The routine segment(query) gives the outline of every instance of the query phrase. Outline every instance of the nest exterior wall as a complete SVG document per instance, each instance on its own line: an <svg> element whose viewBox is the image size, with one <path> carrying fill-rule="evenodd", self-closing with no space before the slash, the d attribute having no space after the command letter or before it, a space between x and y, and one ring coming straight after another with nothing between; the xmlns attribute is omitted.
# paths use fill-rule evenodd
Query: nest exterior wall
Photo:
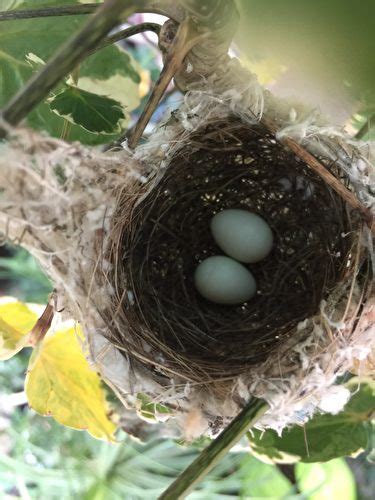
<svg viewBox="0 0 375 500"><path fill-rule="evenodd" d="M179 370L165 370L165 357L154 352L145 341L142 352L133 348L135 340L117 313L124 294L133 291L125 287L120 297L111 276L118 271L106 257L119 243L117 236L131 220L134 195L143 197L157 187L193 132L202 128L208 122L224 120L235 115L250 127L257 124L263 113L276 118L280 126L279 135L286 134L297 139L312 153L331 161L344 172L357 196L369 208L374 210L374 170L371 164L371 146L366 143L354 143L341 131L322 124L317 116L285 103L277 103L259 87L255 79L249 75L247 81L226 91L208 82L206 87L189 91L180 110L157 130L133 155L128 152L106 153L53 139L25 130L11 131L9 142L0 146L1 223L5 237L25 246L36 256L54 283L58 293L59 308L65 308L65 314L81 322L85 331L92 361L125 404L132 405L138 392L146 393L153 401L169 405L173 412L172 423L179 420L187 433L189 415L199 415L192 437L202 434L216 434L252 396L264 398L271 408L259 423L260 427L272 427L279 431L285 426L306 421L316 410L338 413L348 399L349 391L335 384L336 378L357 363L359 373L373 345L375 307L371 291L371 269L367 269L367 279L353 271L339 287L321 302L317 313L300 321L295 329L295 336L278 347L276 354L218 384L199 384L180 375ZM352 266L362 263L364 253L373 254L371 233L363 223L357 233L357 259ZM122 328L123 343L119 343L115 332Z"/></svg>
<svg viewBox="0 0 375 500"><path fill-rule="evenodd" d="M206 387L198 386L196 378L191 379L181 367L183 363L188 364L188 357L168 367L168 356L154 351L160 338L149 341L147 334L143 338L143 361L155 369L155 376L165 388L164 395L151 395L155 400L182 406L184 410L201 410L208 432L215 432L246 403L251 395L264 398L272 408L260 421L260 426L272 427L280 431L284 426L305 421L317 410L339 412L349 397L348 390L335 385L336 378L353 365L353 358L364 360L370 352L374 328L374 308L372 300L372 239L370 229L353 214L349 217L354 223L350 263L342 254L343 265L349 267L346 279L342 276L337 287L321 301L320 306L314 314L299 322L290 338L280 344L271 356L239 375L215 384L207 376ZM234 116L250 127L257 126L263 113L275 120L280 126L279 138L287 135L294 138L328 165L335 165L336 175L342 178L369 209L374 210L374 198L371 188L374 176L369 143L354 143L343 131L325 124L317 114L284 102L276 102L268 93L264 93L250 76L247 83L223 92L213 92L214 84L209 90L193 89L185 97L185 102L178 112L153 135L148 142L137 149L135 157L154 169L149 186L150 194L161 186L168 173L173 176L172 168L180 155L188 154L192 133L200 134L208 124L227 120ZM148 200L143 190L143 199L146 205ZM198 368L192 364L186 368Z"/></svg>

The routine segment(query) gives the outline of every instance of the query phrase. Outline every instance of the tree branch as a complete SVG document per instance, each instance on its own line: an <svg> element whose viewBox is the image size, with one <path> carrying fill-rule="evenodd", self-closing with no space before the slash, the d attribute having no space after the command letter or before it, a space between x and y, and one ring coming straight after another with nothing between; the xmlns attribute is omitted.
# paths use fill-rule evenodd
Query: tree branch
<svg viewBox="0 0 375 500"><path fill-rule="evenodd" d="M131 16L140 6L146 5L146 0L106 0L97 10L75 37L65 43L51 60L35 75L28 82L11 100L3 109L0 115L0 124L2 120L13 126L17 125L38 103L42 101L62 78L73 70L100 42L106 36L108 32L116 26L121 15ZM5 129L0 129L0 137L6 135Z"/></svg>
<svg viewBox="0 0 375 500"><path fill-rule="evenodd" d="M186 56L193 46L200 41L206 35L197 35L191 23L190 19L185 19L180 25L172 44L164 61L164 66L156 83L153 89L149 99L133 131L129 140L129 148L135 148L143 133L151 117L159 103L167 87L181 67Z"/></svg>
<svg viewBox="0 0 375 500"><path fill-rule="evenodd" d="M280 139L280 142L286 145L291 150L301 159L339 195L344 200L354 209L359 211L374 235L375 233L375 229L374 218L370 210L365 206L358 199L353 192L352 192L330 172L325 167L319 160L294 140L288 137ZM277 132L277 126L270 120L264 117L263 117L261 121L265 126L269 130L275 135Z"/></svg>
<svg viewBox="0 0 375 500"><path fill-rule="evenodd" d="M259 419L269 408L265 402L258 399L252 399L250 403L242 411L227 427L193 462L172 484L159 498L159 500L176 500L185 497L193 488L198 483L208 474L211 470L242 437Z"/></svg>
<svg viewBox="0 0 375 500"><path fill-rule="evenodd" d="M78 15L93 14L100 6L100 4L94 3L89 4L65 6L61 7L49 7L36 9L18 10L0 12L0 22L3 21L49 17ZM141 5L137 6L135 12L140 13L152 13L165 16L179 22L183 19L183 10L178 6L174 0L153 0L155 1L150 1L147 7Z"/></svg>
<svg viewBox="0 0 375 500"><path fill-rule="evenodd" d="M141 33L149 31L156 33L158 35L161 29L161 25L154 23L145 23L147 22L132 26L117 32L112 35L107 37L103 39L99 46L94 49L89 53L93 53L108 46L135 35Z"/></svg>
<svg viewBox="0 0 375 500"><path fill-rule="evenodd" d="M90 14L94 12L100 5L96 3L91 4L77 5L66 6L60 7L50 7L35 9L19 10L15 10L0 12L0 21L27 19L49 17L64 16L77 15Z"/></svg>

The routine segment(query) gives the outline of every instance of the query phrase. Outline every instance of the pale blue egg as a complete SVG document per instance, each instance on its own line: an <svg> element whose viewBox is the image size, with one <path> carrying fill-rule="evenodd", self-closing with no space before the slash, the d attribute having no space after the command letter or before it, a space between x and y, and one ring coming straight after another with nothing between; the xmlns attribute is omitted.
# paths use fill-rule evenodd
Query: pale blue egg
<svg viewBox="0 0 375 500"><path fill-rule="evenodd" d="M266 257L271 251L273 244L273 234L271 229L265 220L258 215L252 212L240 209L228 209L220 212L213 217L211 221L211 231L214 238L219 247L229 256L241 262L248 263L255 263L260 261Z"/></svg>
<svg viewBox="0 0 375 500"><path fill-rule="evenodd" d="M200 263L195 271L194 278L195 285L198 291L202 296L211 301L219 304L234 305L241 304L252 298L256 293L256 282L251 272L238 262L226 256L212 256Z"/></svg>

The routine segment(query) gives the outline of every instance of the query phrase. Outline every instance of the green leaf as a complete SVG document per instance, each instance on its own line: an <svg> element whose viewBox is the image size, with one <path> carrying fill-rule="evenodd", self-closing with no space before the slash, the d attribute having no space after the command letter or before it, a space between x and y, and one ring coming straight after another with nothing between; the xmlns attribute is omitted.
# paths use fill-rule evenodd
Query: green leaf
<svg viewBox="0 0 375 500"><path fill-rule="evenodd" d="M119 121L125 118L121 105L118 101L83 90L76 87L69 86L49 101L51 109L61 116L72 122L81 126L87 130L93 132L110 134L120 130Z"/></svg>
<svg viewBox="0 0 375 500"><path fill-rule="evenodd" d="M264 461L291 463L299 461L308 463L328 461L338 457L355 455L364 450L368 444L368 421L372 418L375 406L375 382L367 380L360 383L359 379L351 379L347 385L354 393L352 397L342 412L336 415L327 414L317 415L302 427L296 426L284 431L281 437L273 430L268 430L264 433L255 430L248 434L251 449L254 455Z"/></svg>
<svg viewBox="0 0 375 500"><path fill-rule="evenodd" d="M142 393L138 393L137 397L137 401L136 405L137 413L142 419L153 423L158 421L157 416L158 414L159 416L163 415L167 416L173 413L172 410L164 405L152 402L150 398L146 395Z"/></svg>
<svg viewBox="0 0 375 500"><path fill-rule="evenodd" d="M0 10L2 11L6 11L16 9L22 2L22 0L1 0L0 5Z"/></svg>
<svg viewBox="0 0 375 500"><path fill-rule="evenodd" d="M89 77L95 79L105 80L119 74L123 76L128 77L136 83L140 83L141 79L133 64L131 57L116 45L113 45L98 51L86 59L81 65L79 75L80 73L80 77Z"/></svg>
<svg viewBox="0 0 375 500"><path fill-rule="evenodd" d="M76 33L88 16L62 16L53 18L27 19L2 22L0 32L0 108L19 90L38 68L35 64L31 64L27 57L31 53L43 61L47 61L55 53L59 46ZM134 109L139 106L140 100L137 76L133 60L116 47L109 47L103 50L103 54L98 57L94 54L83 63L86 76L82 80L78 86L84 90L106 96L121 102L123 108ZM65 119L50 110L48 103L43 102L29 114L27 121L28 125L36 129L45 131L53 136L60 137L64 128ZM115 139L119 134L105 135L90 132L78 125L72 124L69 133L69 139L92 145L101 144ZM67 5L81 2L69 0L29 0L18 3L19 9ZM110 79L94 79L92 75L99 75L103 70L107 74L113 74ZM100 63L100 69L95 68Z"/></svg>
<svg viewBox="0 0 375 500"><path fill-rule="evenodd" d="M320 463L310 464L300 463L296 465L295 470L296 478L299 489L309 500L356 500L356 486L354 477L349 467L343 459L337 459L324 463Z"/></svg>
<svg viewBox="0 0 375 500"><path fill-rule="evenodd" d="M277 492L277 498L283 498L293 491L293 487L291 483L277 467L263 463L250 455L242 460L240 469L241 481L241 494L240 498L246 499L253 498L275 498L275 492Z"/></svg>
<svg viewBox="0 0 375 500"><path fill-rule="evenodd" d="M9 100L26 82L32 75L34 69L32 65L27 62L26 56L31 52L44 61L48 60L62 43L66 41L71 35L77 31L84 21L84 16L71 16L67 17L15 20L1 22L0 37L0 107L4 106ZM33 126L50 132L49 123L39 119L39 106L33 113ZM45 6L46 2L28 2L24 2L18 6L21 8ZM59 136L63 127L64 120L55 116L55 121L59 121L58 134ZM47 5L53 3L48 1ZM56 5L61 3L56 1Z"/></svg>

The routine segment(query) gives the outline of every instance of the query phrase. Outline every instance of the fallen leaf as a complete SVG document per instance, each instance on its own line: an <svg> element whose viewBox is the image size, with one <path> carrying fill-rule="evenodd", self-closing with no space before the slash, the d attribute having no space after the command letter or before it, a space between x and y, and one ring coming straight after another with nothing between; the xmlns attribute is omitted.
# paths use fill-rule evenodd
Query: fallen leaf
<svg viewBox="0 0 375 500"><path fill-rule="evenodd" d="M116 427L108 417L109 410L100 378L90 366L84 355L79 337L82 335L80 329L69 324L46 336L44 340L34 351L31 358L25 384L25 389L29 404L37 413L46 416L51 416L58 422L66 426L79 430L86 430L94 437L114 442L114 432Z"/></svg>

